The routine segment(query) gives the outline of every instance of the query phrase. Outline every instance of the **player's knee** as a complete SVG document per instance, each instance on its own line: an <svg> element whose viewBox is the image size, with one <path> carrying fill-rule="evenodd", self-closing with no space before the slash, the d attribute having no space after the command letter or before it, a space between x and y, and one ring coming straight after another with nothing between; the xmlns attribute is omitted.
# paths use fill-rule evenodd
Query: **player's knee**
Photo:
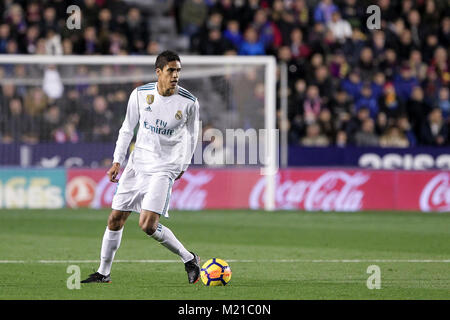
<svg viewBox="0 0 450 320"><path fill-rule="evenodd" d="M148 235L150 236L154 234L155 233L157 229L158 223L154 223L153 221L146 220L148 221L140 221L139 224L140 228Z"/></svg>
<svg viewBox="0 0 450 320"><path fill-rule="evenodd" d="M108 229L112 231L116 231L120 230L124 226L126 219L127 215L115 212L113 212L109 215L108 222Z"/></svg>

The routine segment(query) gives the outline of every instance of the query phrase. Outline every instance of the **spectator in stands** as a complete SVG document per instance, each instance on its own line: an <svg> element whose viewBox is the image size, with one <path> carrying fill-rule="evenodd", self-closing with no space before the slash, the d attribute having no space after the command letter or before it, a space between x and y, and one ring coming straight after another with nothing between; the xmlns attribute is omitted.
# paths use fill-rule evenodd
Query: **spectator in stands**
<svg viewBox="0 0 450 320"><path fill-rule="evenodd" d="M31 2L27 4L26 13L26 20L27 24L31 24L38 23L41 21L41 9L38 2Z"/></svg>
<svg viewBox="0 0 450 320"><path fill-rule="evenodd" d="M362 21L361 17L364 17L365 11L361 5L357 0L345 0L341 7L342 16L345 20L349 22L352 28L361 28L362 24L363 24ZM382 19L384 16L382 13L381 15Z"/></svg>
<svg viewBox="0 0 450 320"><path fill-rule="evenodd" d="M401 130L396 126L390 126L386 131L380 138L379 142L381 147L405 148L409 146L409 142L408 140Z"/></svg>
<svg viewBox="0 0 450 320"><path fill-rule="evenodd" d="M424 100L427 104L432 105L434 104L436 96L438 95L438 91L439 89L443 84L440 78L439 77L436 69L432 67L429 67L427 71L427 76L422 85L424 92L425 98Z"/></svg>
<svg viewBox="0 0 450 320"><path fill-rule="evenodd" d="M377 30L373 32L371 44L370 47L372 50L375 65L380 65L383 61L385 58L385 54L387 49L386 44L386 39L385 32L382 30Z"/></svg>
<svg viewBox="0 0 450 320"><path fill-rule="evenodd" d="M350 66L347 61L343 52L344 51L338 50L332 57L332 59L329 67L331 76L340 80L341 80L345 79L348 74L350 70Z"/></svg>
<svg viewBox="0 0 450 320"><path fill-rule="evenodd" d="M353 68L346 80L345 78L342 82L342 88L354 101L358 100L363 84L361 79L359 70Z"/></svg>
<svg viewBox="0 0 450 320"><path fill-rule="evenodd" d="M409 57L410 51L418 47L413 43L412 35L411 31L408 29L404 29L400 35L400 39L397 50L400 60L403 61L407 60Z"/></svg>
<svg viewBox="0 0 450 320"><path fill-rule="evenodd" d="M305 137L301 139L301 145L306 146L310 146L310 147L314 146L316 147L325 146L329 145L329 141L327 137L323 134L322 134L320 130L320 126L317 123L313 122L309 124L308 124L306 128L306 135Z"/></svg>
<svg viewBox="0 0 450 320"><path fill-rule="evenodd" d="M309 83L315 80L314 79L315 70L321 66L325 64L323 55L319 53L314 53L310 58L310 62L305 64L305 69L306 69L303 76Z"/></svg>
<svg viewBox="0 0 450 320"><path fill-rule="evenodd" d="M37 47L37 43L39 36L40 31L37 25L32 25L27 28L25 36L20 42L19 45L19 50L21 53L30 54L35 54L36 52Z"/></svg>
<svg viewBox="0 0 450 320"><path fill-rule="evenodd" d="M415 9L408 12L408 20L409 29L411 32L411 37L413 44L416 48L420 48L420 47L425 36L427 32L427 30L426 30L428 26L424 25L421 24L421 17L419 13L416 9Z"/></svg>
<svg viewBox="0 0 450 320"><path fill-rule="evenodd" d="M422 123L429 111L429 107L424 100L424 90L419 86L413 87L411 98L407 102L406 107L407 113L411 123L414 132L417 138L418 136L419 138L421 129Z"/></svg>
<svg viewBox="0 0 450 320"><path fill-rule="evenodd" d="M264 55L265 53L265 46L263 41L258 38L258 35L256 31L253 27L248 27L245 32L244 35L244 39L238 49L238 54L241 55Z"/></svg>
<svg viewBox="0 0 450 320"><path fill-rule="evenodd" d="M352 29L350 23L342 18L340 13L338 12L340 11L334 11L332 15L332 20L328 21L327 26L333 33L338 42L343 43L347 42L346 41L351 39L352 35Z"/></svg>
<svg viewBox="0 0 450 320"><path fill-rule="evenodd" d="M335 129L331 111L327 108L323 108L319 114L317 123L320 127L322 133L327 137L328 141L333 141L334 138L336 134L336 130Z"/></svg>
<svg viewBox="0 0 450 320"><path fill-rule="evenodd" d="M397 117L399 113L403 111L403 102L399 100L395 90L394 85L390 82L388 82L384 85L382 94L379 99L380 108L389 118L393 118Z"/></svg>
<svg viewBox="0 0 450 320"><path fill-rule="evenodd" d="M60 28L61 29L57 19L57 13L55 8L51 6L49 6L44 9L43 16L43 20L41 21L40 30L45 34L50 30L54 31L57 35L61 32Z"/></svg>
<svg viewBox="0 0 450 320"><path fill-rule="evenodd" d="M259 40L264 44L264 48L267 49L273 48L275 49L281 46L282 42L282 36L279 28L276 24L269 20L266 13L264 9L260 9L256 11L252 25L253 27L259 35Z"/></svg>
<svg viewBox="0 0 450 320"><path fill-rule="evenodd" d="M212 11L213 11L221 12L225 21L228 21L234 19L239 16L239 11L237 7L235 6L234 1L230 0L218 0L216 4L213 6Z"/></svg>
<svg viewBox="0 0 450 320"><path fill-rule="evenodd" d="M303 31L307 28L308 24L310 21L310 11L308 8L305 0L295 0L293 5L293 9L295 22Z"/></svg>
<svg viewBox="0 0 450 320"><path fill-rule="evenodd" d="M4 129L2 133L2 142L5 143L19 142L32 144L38 142L37 130L36 123L32 118L23 112L22 102L20 98L14 98L9 101L9 115L7 120L4 124Z"/></svg>
<svg viewBox="0 0 450 320"><path fill-rule="evenodd" d="M29 90L25 98L24 105L24 109L25 113L32 117L37 117L41 115L47 107L48 103L48 99L43 90L38 87L36 87Z"/></svg>
<svg viewBox="0 0 450 320"><path fill-rule="evenodd" d="M146 54L151 55L157 55L161 52L161 48L158 42L154 41L150 41L148 45L147 46L146 50Z"/></svg>
<svg viewBox="0 0 450 320"><path fill-rule="evenodd" d="M230 42L231 42L236 49L239 48L243 38L241 33L240 30L240 26L238 20L229 20L227 23L226 29L223 34L223 37Z"/></svg>
<svg viewBox="0 0 450 320"><path fill-rule="evenodd" d="M439 79L442 83L444 85L450 85L450 72L448 59L447 50L440 46L435 50L433 59L430 63L430 67L435 68L436 72L438 73Z"/></svg>
<svg viewBox="0 0 450 320"><path fill-rule="evenodd" d="M2 106L5 106L4 110L8 109L8 107L10 100L17 97L17 92L16 87L15 85L11 83L6 82L2 85L2 89L0 93L0 100L2 104Z"/></svg>
<svg viewBox="0 0 450 320"><path fill-rule="evenodd" d="M347 146L347 135L345 131L343 130L339 130L336 135L335 144L338 147L343 147Z"/></svg>
<svg viewBox="0 0 450 320"><path fill-rule="evenodd" d="M41 118L39 127L40 139L41 141L46 142L54 141L54 136L55 130L62 124L63 115L59 107L55 104L51 104L48 108L44 113L42 118Z"/></svg>
<svg viewBox="0 0 450 320"><path fill-rule="evenodd" d="M361 50L358 64L358 68L360 71L362 80L365 81L371 81L376 71L376 67L377 67L374 63L374 58L372 50L370 47L365 47Z"/></svg>
<svg viewBox="0 0 450 320"><path fill-rule="evenodd" d="M62 41L62 46L63 54L66 55L70 55L74 54L73 51L73 44L71 40L67 38Z"/></svg>
<svg viewBox="0 0 450 320"><path fill-rule="evenodd" d="M289 108L288 115L289 119L293 121L294 117L298 116L301 118L303 115L303 106L306 95L306 86L307 88L306 81L303 79L299 79L295 82L294 89L294 93L290 95L289 100Z"/></svg>
<svg viewBox="0 0 450 320"><path fill-rule="evenodd" d="M131 54L143 54L150 38L150 35L148 29L147 23L147 19L143 18L139 9L135 7L131 7L128 11L125 24L125 36L128 42L128 52Z"/></svg>
<svg viewBox="0 0 450 320"><path fill-rule="evenodd" d="M318 87L321 100L324 105L328 104L330 100L334 93L334 89L335 89L332 81L329 75L328 69L326 66L322 65L317 68L314 73L314 79L311 83Z"/></svg>
<svg viewBox="0 0 450 320"><path fill-rule="evenodd" d="M388 80L393 81L396 74L397 74L398 68L398 64L396 51L392 48L388 48L385 52L385 54L379 65L379 69L383 72Z"/></svg>
<svg viewBox="0 0 450 320"><path fill-rule="evenodd" d="M412 127L406 114L401 114L397 119L397 124L396 122L397 127L401 130L403 134L408 139L409 147L413 147L417 145L417 139Z"/></svg>
<svg viewBox="0 0 450 320"><path fill-rule="evenodd" d="M374 120L370 118L366 118L362 123L360 130L357 131L355 135L355 144L358 146L377 146L379 145L379 141L378 137L375 133L375 131Z"/></svg>
<svg viewBox="0 0 450 320"><path fill-rule="evenodd" d="M381 98L380 97L383 93L384 86L386 85L386 79L385 74L379 71L375 73L373 77L373 81L371 83L372 92L375 98L377 99Z"/></svg>
<svg viewBox="0 0 450 320"><path fill-rule="evenodd" d="M409 60L409 65L411 69L412 75L413 77L417 79L421 82L426 78L427 66L422 60L422 55L420 50L416 49L415 49L411 51L411 52Z"/></svg>
<svg viewBox="0 0 450 320"><path fill-rule="evenodd" d="M46 54L53 55L61 55L63 54L63 50L61 41L61 37L60 35L56 33L54 29L48 29L45 39L45 50Z"/></svg>
<svg viewBox="0 0 450 320"><path fill-rule="evenodd" d="M309 85L306 92L306 97L303 106L303 117L306 123L310 123L315 122L322 109L322 103L321 98L319 94L319 88L314 85Z"/></svg>
<svg viewBox="0 0 450 320"><path fill-rule="evenodd" d="M332 20L332 14L337 11L338 11L338 7L334 4L332 0L321 0L317 5L314 10L314 18L315 22L318 22L326 24L330 21Z"/></svg>
<svg viewBox="0 0 450 320"><path fill-rule="evenodd" d="M14 4L9 7L9 9L6 13L6 17L5 21L10 25L10 30L12 38L17 39L18 39L26 34L27 26L24 16L23 9L20 4Z"/></svg>
<svg viewBox="0 0 450 320"><path fill-rule="evenodd" d="M394 84L396 92L400 100L404 102L408 100L411 96L412 90L415 86L419 85L418 80L412 76L412 73L409 65L406 64L401 68L400 75L398 75L394 81Z"/></svg>
<svg viewBox="0 0 450 320"><path fill-rule="evenodd" d="M332 100L329 104L329 106L332 112L335 123L337 128L343 128L345 123L350 120L352 111L351 108L351 104L350 99L347 93L343 89L338 89L335 93Z"/></svg>
<svg viewBox="0 0 450 320"><path fill-rule="evenodd" d="M83 19L85 24L89 26L95 26L96 24L97 19L99 11L99 8L96 2L96 0L83 0L83 2L81 6L81 11L83 15Z"/></svg>
<svg viewBox="0 0 450 320"><path fill-rule="evenodd" d="M378 101L377 100L372 91L372 87L369 83L365 83L362 88L361 90L361 94L358 98L355 103L355 109L357 110L363 107L365 107L369 109L371 118L375 119L379 111Z"/></svg>
<svg viewBox="0 0 450 320"><path fill-rule="evenodd" d="M222 37L222 32L218 28L214 28L209 31L207 39L203 39L200 43L200 54L205 55L223 55L226 51L232 47L232 44Z"/></svg>
<svg viewBox="0 0 450 320"><path fill-rule="evenodd" d="M365 120L370 118L370 111L367 107L363 106L361 108L356 111L356 115L352 116L352 117L346 124L345 129L349 142L349 143L354 144L355 142L354 137L355 139L355 133L359 131L362 125L362 124Z"/></svg>
<svg viewBox="0 0 450 320"><path fill-rule="evenodd" d="M100 39L107 38L110 31L115 29L117 28L117 24L113 21L111 11L107 8L102 8L99 12L98 20L96 24L96 25Z"/></svg>
<svg viewBox="0 0 450 320"><path fill-rule="evenodd" d="M423 55L423 59L425 63L430 64L431 61L435 52L439 45L439 41L438 37L435 33L431 33L426 36L426 44L422 47L421 51Z"/></svg>
<svg viewBox="0 0 450 320"><path fill-rule="evenodd" d="M422 21L424 25L428 26L430 29L434 30L438 29L440 16L440 12L441 12L437 6L436 5L436 1L434 0L427 0L425 4L425 12L423 13L423 17Z"/></svg>
<svg viewBox="0 0 450 320"><path fill-rule="evenodd" d="M84 31L83 38L76 44L76 48L75 50L77 54L96 54L100 53L100 49L98 41L95 27L91 26L87 26Z"/></svg>
<svg viewBox="0 0 450 320"><path fill-rule="evenodd" d="M298 60L293 58L291 50L289 46L281 46L278 50L278 61L286 63L287 67L288 77L291 83L295 81L299 78L300 78L301 74L300 70L302 70L304 65Z"/></svg>
<svg viewBox="0 0 450 320"><path fill-rule="evenodd" d="M442 19L441 27L439 31L439 41L444 48L447 47L447 49L450 45L450 16L447 16Z"/></svg>
<svg viewBox="0 0 450 320"><path fill-rule="evenodd" d="M380 136L385 133L385 132L388 128L389 125L391 121L390 122L385 112L379 112L376 118L375 126L376 132L379 136Z"/></svg>
<svg viewBox="0 0 450 320"><path fill-rule="evenodd" d="M450 109L449 92L449 88L447 87L441 87L439 91L439 95L437 101L437 106L441 109L444 119L446 119L450 120Z"/></svg>
<svg viewBox="0 0 450 320"><path fill-rule="evenodd" d="M187 36L191 36L197 33L205 20L206 20L207 16L207 6L203 0L185 0L181 8L180 16L182 32Z"/></svg>
<svg viewBox="0 0 450 320"><path fill-rule="evenodd" d="M10 26L7 24L1 24L0 27L0 54L3 54L7 52L7 46L8 42L10 39Z"/></svg>
<svg viewBox="0 0 450 320"><path fill-rule="evenodd" d="M80 141L80 136L76 129L76 127L74 123L70 121L66 121L62 127L57 128L54 132L54 141L58 143L65 143L69 142L72 143L76 143Z"/></svg>
<svg viewBox="0 0 450 320"><path fill-rule="evenodd" d="M297 28L293 29L290 35L290 43L291 41L290 50L291 48L292 57L296 59L300 59L304 60L308 58L311 54L311 50L307 43L303 42L303 33L300 28Z"/></svg>
<svg viewBox="0 0 450 320"><path fill-rule="evenodd" d="M16 40L15 40L12 39L7 42L6 53L7 54L19 54L19 48L18 44Z"/></svg>
<svg viewBox="0 0 450 320"><path fill-rule="evenodd" d="M85 133L86 138L93 142L109 142L113 140L113 132L111 126L113 117L112 112L108 109L108 105L106 100L103 96L99 95L94 98L93 104L93 109L88 115L88 120L90 124Z"/></svg>
<svg viewBox="0 0 450 320"><path fill-rule="evenodd" d="M429 114L427 120L423 124L421 129L421 133L420 137L421 143L427 145L440 146L444 145L448 140L448 126L445 122L443 118L441 109L437 108L433 108Z"/></svg>

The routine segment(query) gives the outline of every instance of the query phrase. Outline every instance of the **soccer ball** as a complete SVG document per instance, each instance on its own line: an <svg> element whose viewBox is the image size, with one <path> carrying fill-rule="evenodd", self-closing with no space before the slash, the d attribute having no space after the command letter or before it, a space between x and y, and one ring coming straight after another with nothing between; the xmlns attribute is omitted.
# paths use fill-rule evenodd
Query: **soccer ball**
<svg viewBox="0 0 450 320"><path fill-rule="evenodd" d="M201 272L201 278L203 283L207 286L224 286L230 281L232 273L230 267L227 262L221 259L217 258L212 258L205 262L202 267Z"/></svg>

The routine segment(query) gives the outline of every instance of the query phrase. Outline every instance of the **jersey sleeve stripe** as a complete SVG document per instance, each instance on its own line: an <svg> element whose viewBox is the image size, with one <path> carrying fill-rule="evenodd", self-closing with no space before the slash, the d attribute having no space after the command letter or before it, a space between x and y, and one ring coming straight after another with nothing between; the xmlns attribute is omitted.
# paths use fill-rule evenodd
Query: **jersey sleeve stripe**
<svg viewBox="0 0 450 320"><path fill-rule="evenodd" d="M181 87L179 87L179 91L183 92L184 93L193 97L193 98L197 98L196 97L192 95L189 91Z"/></svg>
<svg viewBox="0 0 450 320"><path fill-rule="evenodd" d="M178 92L179 95L195 102L196 100L196 98L195 97L191 95L187 95L181 92Z"/></svg>

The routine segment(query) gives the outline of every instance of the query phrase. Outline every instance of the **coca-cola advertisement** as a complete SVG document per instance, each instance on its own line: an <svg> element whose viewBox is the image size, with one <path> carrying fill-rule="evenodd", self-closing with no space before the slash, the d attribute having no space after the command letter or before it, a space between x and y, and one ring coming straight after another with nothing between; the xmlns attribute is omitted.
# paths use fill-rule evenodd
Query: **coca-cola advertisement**
<svg viewBox="0 0 450 320"><path fill-rule="evenodd" d="M110 182L108 177L106 174L107 169L67 169L67 179L65 195L66 195L66 203L68 207L74 208L83 207L102 208L111 206L113 196L117 187L117 184Z"/></svg>
<svg viewBox="0 0 450 320"><path fill-rule="evenodd" d="M450 173L446 171L407 171L385 170L327 169L282 169L276 175L275 199L277 209L317 211L401 210L442 211L450 211ZM170 205L171 209L192 210L213 209L263 209L266 189L266 176L260 175L260 169L190 169L181 178L174 183ZM69 207L91 207L95 208L110 207L117 185L109 181L104 169L69 169L67 175L66 202Z"/></svg>

